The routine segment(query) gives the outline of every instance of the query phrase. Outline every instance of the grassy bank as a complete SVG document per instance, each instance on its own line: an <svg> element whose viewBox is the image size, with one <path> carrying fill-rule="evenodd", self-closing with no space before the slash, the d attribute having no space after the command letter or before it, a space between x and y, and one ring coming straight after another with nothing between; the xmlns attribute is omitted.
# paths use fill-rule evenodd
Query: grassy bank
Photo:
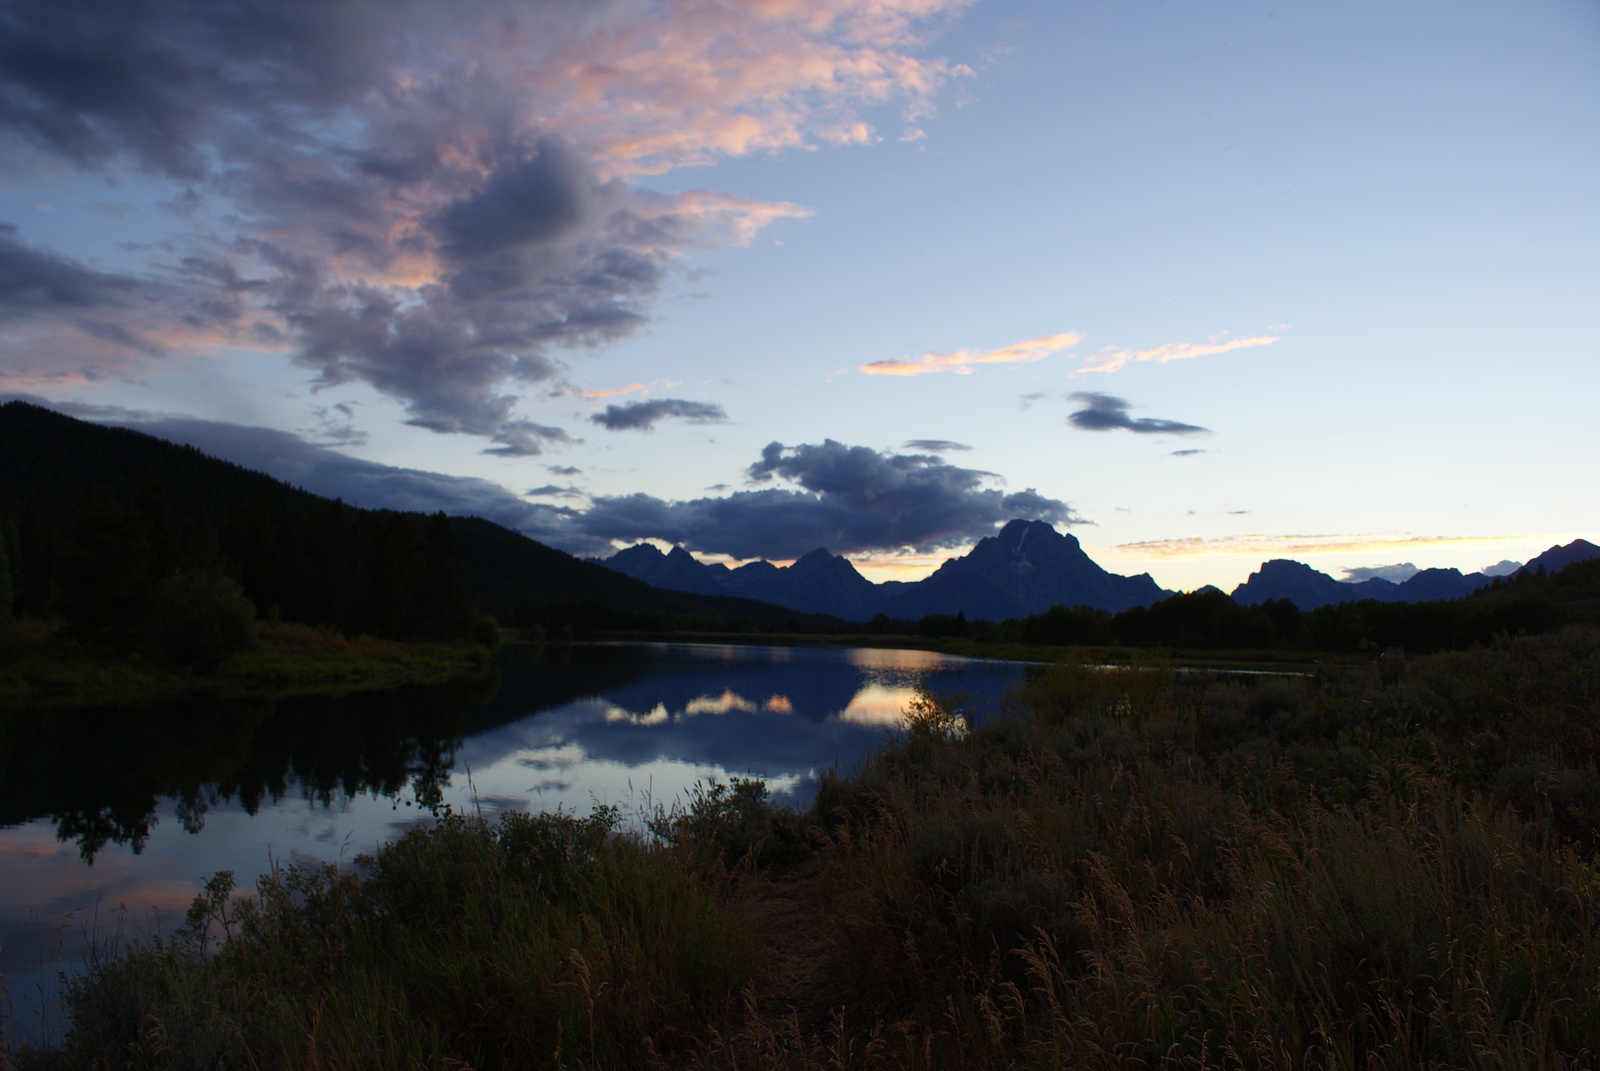
<svg viewBox="0 0 1600 1071"><path fill-rule="evenodd" d="M827 777L805 815L772 809L752 782L708 788L685 813L658 816L649 840L616 833L613 816L448 820L387 847L355 874L292 868L264 881L255 905L225 906L222 883L198 903L186 937L101 959L73 990L66 1052L23 1056L22 1067L623 1068L1582 1067L1600 1051L1600 631L1579 629L1452 654L1328 668L1306 678L1205 677L1153 662L1110 673L1080 662L1051 668L1016 697L1009 715L969 731L957 697L924 697L904 737L853 771ZM216 955L203 954L204 933L229 935Z"/></svg>
<svg viewBox="0 0 1600 1071"><path fill-rule="evenodd" d="M228 696L332 692L438 682L486 669L489 652L477 646L395 641L343 635L328 627L281 623L257 623L255 641L204 674L141 653L110 653L70 638L59 620L18 619L0 629L0 707L25 708L143 702L206 691Z"/></svg>

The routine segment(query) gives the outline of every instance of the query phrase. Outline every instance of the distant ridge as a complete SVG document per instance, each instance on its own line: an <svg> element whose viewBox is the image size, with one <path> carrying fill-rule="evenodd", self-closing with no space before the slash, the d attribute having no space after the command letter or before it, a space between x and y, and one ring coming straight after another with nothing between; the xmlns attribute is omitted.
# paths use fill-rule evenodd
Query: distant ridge
<svg viewBox="0 0 1600 1071"><path fill-rule="evenodd" d="M1379 578L1358 582L1343 582L1296 561L1279 559L1266 562L1231 594L1234 601L1243 605L1255 605L1275 599L1287 599L1302 610L1370 599L1379 601L1411 603L1462 598L1493 583L1496 578L1480 572L1464 575L1455 569L1426 569L1398 584ZM1600 547L1580 538L1564 546L1551 547L1511 575L1554 573L1574 563L1600 558Z"/></svg>
<svg viewBox="0 0 1600 1071"><path fill-rule="evenodd" d="M1574 563L1600 558L1600 547L1586 540L1579 538L1564 546L1553 546L1527 563L1511 575L1546 573L1555 573Z"/></svg>
<svg viewBox="0 0 1600 1071"><path fill-rule="evenodd" d="M1234 601L1242 605L1255 605L1272 600L1286 599L1304 611L1324 606L1371 599L1383 602L1415 602L1461 598L1493 582L1493 578L1481 573L1464 575L1455 569L1431 569L1420 571L1402 583L1376 578L1358 582L1342 582L1299 562L1279 559L1266 562L1231 594Z"/></svg>

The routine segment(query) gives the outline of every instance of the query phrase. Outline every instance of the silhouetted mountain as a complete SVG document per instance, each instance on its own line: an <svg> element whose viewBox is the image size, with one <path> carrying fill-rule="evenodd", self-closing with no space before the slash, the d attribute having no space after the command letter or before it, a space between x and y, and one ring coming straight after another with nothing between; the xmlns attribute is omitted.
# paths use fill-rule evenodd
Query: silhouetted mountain
<svg viewBox="0 0 1600 1071"><path fill-rule="evenodd" d="M757 569L749 565L728 573L729 592L778 603L803 612L828 614L854 621L866 620L882 610L882 597L873 584L860 575L850 561L819 548L798 559L787 569Z"/></svg>
<svg viewBox="0 0 1600 1071"><path fill-rule="evenodd" d="M1531 560L1513 574L1515 576L1525 573L1534 574L1541 571L1550 574L1558 572L1570 564L1600 558L1600 547L1583 539L1578 539L1564 546L1554 546Z"/></svg>
<svg viewBox="0 0 1600 1071"><path fill-rule="evenodd" d="M1302 563L1284 559L1274 559L1266 562L1231 593L1232 600L1241 605L1255 605L1277 599L1286 599L1303 610L1364 598L1378 598L1388 601L1385 597L1395 586L1391 581L1369 580L1359 585L1341 582ZM1359 595L1354 592L1357 587L1363 589Z"/></svg>
<svg viewBox="0 0 1600 1071"><path fill-rule="evenodd" d="M647 544L627 548L602 563L635 578L681 590L714 590L764 600L802 611L864 621L879 613L904 620L937 614L998 621L1044 611L1054 605L1084 605L1113 612L1154 602L1167 595L1148 575L1125 577L1107 572L1090 559L1073 536L1060 534L1044 522L1013 520L998 535L981 540L966 557L948 560L937 572L920 582L873 584L860 575L848 560L818 548L784 570L762 560L733 570L699 563L679 547L667 556Z"/></svg>
<svg viewBox="0 0 1600 1071"><path fill-rule="evenodd" d="M1492 582L1493 578L1477 573L1464 576L1457 569L1430 569L1421 571L1399 584L1377 578L1359 582L1341 582L1300 562L1278 559L1266 562L1231 594L1234 601L1242 605L1258 605L1274 599L1287 599L1302 610L1365 600L1408 603L1461 598Z"/></svg>
<svg viewBox="0 0 1600 1071"><path fill-rule="evenodd" d="M915 584L909 584L890 602L889 616L907 618L933 613L964 613L967 617L1000 620L1041 612L1055 605L1086 606L1115 612L1152 603L1169 595L1146 574L1130 577L1109 573L1089 558L1073 535L1057 533L1050 525L1039 521L1012 520L995 536L982 539L967 556L947 561L934 574Z"/></svg>
<svg viewBox="0 0 1600 1071"><path fill-rule="evenodd" d="M724 588L711 574L711 570L680 547L674 547L670 553L664 554L652 544L642 543L621 551L604 564L616 571L659 588L703 594L721 594Z"/></svg>
<svg viewBox="0 0 1600 1071"><path fill-rule="evenodd" d="M1495 579L1480 572L1465 575L1456 569L1433 568L1420 571L1397 586L1394 601L1415 602L1462 598L1491 583Z"/></svg>

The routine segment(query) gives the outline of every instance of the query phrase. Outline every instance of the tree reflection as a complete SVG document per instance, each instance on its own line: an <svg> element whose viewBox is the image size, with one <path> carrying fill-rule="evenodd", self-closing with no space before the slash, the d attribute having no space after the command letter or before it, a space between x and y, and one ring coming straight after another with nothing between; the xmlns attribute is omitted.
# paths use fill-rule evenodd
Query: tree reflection
<svg viewBox="0 0 1600 1071"><path fill-rule="evenodd" d="M441 798L471 710L492 696L498 680L492 679L348 695L275 699L197 699L154 706L77 709L9 717L0 754L0 826L50 815L60 840L77 844L81 857L89 863L109 844L124 845L137 854L144 848L164 797L174 800L176 820L187 833L199 833L212 807L236 802L252 813L293 793L326 806L365 793L397 797L410 792L420 801Z"/></svg>

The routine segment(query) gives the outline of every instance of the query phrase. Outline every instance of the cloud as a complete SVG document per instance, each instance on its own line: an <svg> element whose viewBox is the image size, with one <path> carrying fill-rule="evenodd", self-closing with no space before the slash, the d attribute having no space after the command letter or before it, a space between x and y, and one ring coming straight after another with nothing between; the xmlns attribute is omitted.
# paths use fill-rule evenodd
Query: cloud
<svg viewBox="0 0 1600 1071"><path fill-rule="evenodd" d="M1550 533L1495 536L1412 536L1388 534L1330 535L1278 535L1256 534L1209 538L1195 537L1121 544L1109 549L1121 557L1173 557L1264 556L1419 549L1446 546L1502 543L1551 538Z"/></svg>
<svg viewBox="0 0 1600 1071"><path fill-rule="evenodd" d="M1028 362L1035 362L1079 343L1083 336L1075 331L1026 340L988 351L958 350L948 353L927 352L915 360L900 359L884 360L861 365L859 371L871 375L915 376L949 371L969 375L976 365Z"/></svg>
<svg viewBox="0 0 1600 1071"><path fill-rule="evenodd" d="M1348 567L1344 569L1344 582L1358 583L1374 579L1380 579L1399 584L1409 579L1421 570L1414 564L1408 562L1366 567Z"/></svg>
<svg viewBox="0 0 1600 1071"><path fill-rule="evenodd" d="M529 454L553 438L519 410L529 386L563 378L563 354L592 352L638 331L688 256L747 244L774 222L808 217L810 209L700 189L657 194L638 187L641 178L726 157L873 140L872 113L893 107L897 124L927 113L941 87L970 72L945 60L917 55L924 29L972 0L764 0L729 4L719 0L468 0L446 5L410 0L81 1L15 0L0 20L0 157L11 171L76 168L144 174L196 211L126 275L110 275L10 243L0 250L0 288L11 312L26 304L29 326L0 326L1 375L10 386L137 375L165 356L245 348L285 354L312 372L319 388L359 381L402 403L414 425L490 439L494 453ZM159 287L159 304L139 299Z"/></svg>
<svg viewBox="0 0 1600 1071"><path fill-rule="evenodd" d="M610 547L607 541L586 538L574 525L575 509L527 502L495 481L402 468L351 457L285 431L163 414L144 413L106 406L77 406L41 402L57 410L144 432L170 441L193 446L209 454L275 477L316 494L339 498L362 507L480 516L575 553L598 553Z"/></svg>
<svg viewBox="0 0 1600 1071"><path fill-rule="evenodd" d="M578 498L584 497L585 493L581 489L571 486L544 485L524 492L525 497L555 497Z"/></svg>
<svg viewBox="0 0 1600 1071"><path fill-rule="evenodd" d="M935 453L958 451L969 451L974 448L969 445L948 440L936 439L921 439L909 441L904 444L906 448Z"/></svg>
<svg viewBox="0 0 1600 1071"><path fill-rule="evenodd" d="M791 447L771 442L746 472L756 484L781 479L795 485L737 492L727 496L670 502L645 494L592 498L592 507L574 522L584 536L629 542L654 538L736 558L795 558L820 546L838 553L915 548L921 550L963 545L991 534L1006 521L1020 516L1060 524L1084 523L1067 504L1030 489L1012 494L992 485L999 480L994 474L951 466L931 454L900 455L828 441Z"/></svg>
<svg viewBox="0 0 1600 1071"><path fill-rule="evenodd" d="M1207 433L1209 429L1176 421L1148 418L1132 418L1126 414L1131 404L1123 398L1097 392L1075 392L1068 396L1070 400L1082 403L1083 407L1070 414L1067 421L1079 430L1102 431L1121 429L1140 434L1173 434L1180 435Z"/></svg>
<svg viewBox="0 0 1600 1071"><path fill-rule="evenodd" d="M1106 347L1084 361L1076 372L1090 372L1113 373L1130 363L1155 361L1162 364L1272 344L1279 340L1279 336L1258 336L1225 341L1219 336L1200 344L1176 342L1163 344L1149 349L1134 351L1119 347Z"/></svg>
<svg viewBox="0 0 1600 1071"><path fill-rule="evenodd" d="M147 364L178 348L171 343L182 336L216 338L219 327L238 318L237 302L226 293L226 284L216 279L218 292L203 294L172 282L100 270L19 241L17 227L0 222L0 380L14 388L57 382L81 382L124 373ZM195 275L201 268L191 263L179 271Z"/></svg>
<svg viewBox="0 0 1600 1071"><path fill-rule="evenodd" d="M1523 562L1504 559L1492 565L1486 566L1480 570L1484 575L1493 577L1508 576L1523 566Z"/></svg>
<svg viewBox="0 0 1600 1071"><path fill-rule="evenodd" d="M17 227L0 222L0 310L8 317L60 310L87 311L123 306L143 289L141 281L127 276L93 270L67 259L26 246L17 239Z"/></svg>
<svg viewBox="0 0 1600 1071"><path fill-rule="evenodd" d="M572 476L581 474L582 470L578 467L569 465L552 465L546 467L548 471L554 475L563 476Z"/></svg>
<svg viewBox="0 0 1600 1071"><path fill-rule="evenodd" d="M657 399L607 406L604 411L591 416L590 420L610 430L651 430L655 423L668 418L681 418L696 424L721 423L727 419L724 409L719 405L680 399Z"/></svg>
<svg viewBox="0 0 1600 1071"><path fill-rule="evenodd" d="M573 439L563 429L541 425L525 420L510 420L502 422L490 439L496 445L483 449L484 454L515 457L541 455L544 443L567 445L582 441Z"/></svg>
<svg viewBox="0 0 1600 1071"><path fill-rule="evenodd" d="M1170 456L1180 457L1193 456L1208 453L1206 449L1192 448L1188 448L1170 452Z"/></svg>
<svg viewBox="0 0 1600 1071"><path fill-rule="evenodd" d="M620 396L645 390L644 384L634 383L621 388L611 389L600 389L577 391L579 396L586 399L591 399Z"/></svg>
<svg viewBox="0 0 1600 1071"><path fill-rule="evenodd" d="M134 429L198 449L320 494L366 507L480 516L576 555L603 555L612 552L614 542L656 538L738 558L792 559L823 545L837 553L913 548L922 552L963 545L994 533L1003 522L1020 516L1059 525L1087 524L1068 504L1028 489L1008 494L994 474L947 465L936 456L894 454L835 442L789 447L771 442L746 473L759 484L781 480L794 484L672 503L649 495L591 496L589 509L531 502L493 481L395 467L351 457L284 431L105 406L53 404L27 395L11 395L71 414ZM574 489L546 485L526 492L537 497L575 497ZM571 467L546 466L558 473Z"/></svg>

